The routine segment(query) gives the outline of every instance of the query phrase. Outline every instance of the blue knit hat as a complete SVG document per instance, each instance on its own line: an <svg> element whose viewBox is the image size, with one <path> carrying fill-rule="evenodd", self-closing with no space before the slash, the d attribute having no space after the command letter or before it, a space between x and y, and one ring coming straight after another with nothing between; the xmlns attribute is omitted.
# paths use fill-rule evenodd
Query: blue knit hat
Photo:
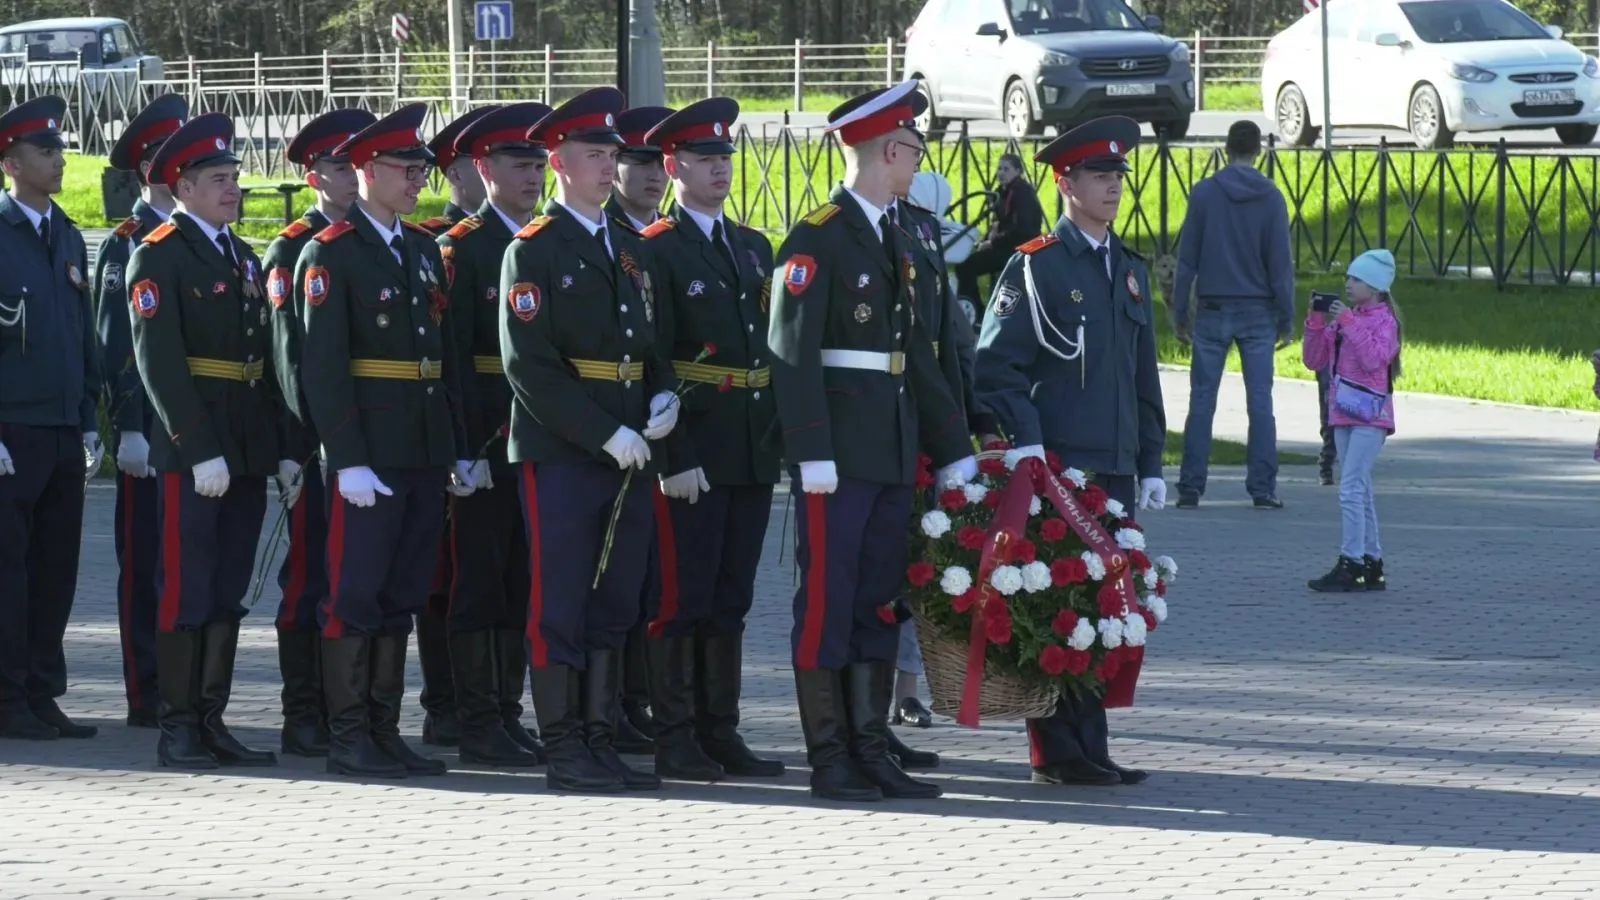
<svg viewBox="0 0 1600 900"><path fill-rule="evenodd" d="M1379 292L1388 292L1394 282L1396 271L1396 265L1392 253L1386 249L1379 248L1367 251L1354 259L1347 268L1347 275L1363 282Z"/></svg>

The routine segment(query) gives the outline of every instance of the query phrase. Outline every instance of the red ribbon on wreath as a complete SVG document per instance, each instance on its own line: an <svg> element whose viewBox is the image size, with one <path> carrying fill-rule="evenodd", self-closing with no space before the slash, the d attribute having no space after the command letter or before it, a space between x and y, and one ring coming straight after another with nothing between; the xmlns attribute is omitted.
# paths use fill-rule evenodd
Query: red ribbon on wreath
<svg viewBox="0 0 1600 900"><path fill-rule="evenodd" d="M1095 518L1075 497L1071 490L1035 457L1020 459L1003 493L990 527L980 559L978 575L979 595L973 611L965 678L957 723L976 728L986 651L988 643L985 617L992 604L1004 607L1005 599L990 584L995 567L1009 563L1014 545L1025 535L1032 495L1038 493L1057 510L1069 527L1102 562L1121 596L1123 617L1137 609L1137 595L1129 558ZM1106 686L1104 703L1107 708L1131 706L1143 659L1143 647L1138 647L1125 657L1116 674Z"/></svg>

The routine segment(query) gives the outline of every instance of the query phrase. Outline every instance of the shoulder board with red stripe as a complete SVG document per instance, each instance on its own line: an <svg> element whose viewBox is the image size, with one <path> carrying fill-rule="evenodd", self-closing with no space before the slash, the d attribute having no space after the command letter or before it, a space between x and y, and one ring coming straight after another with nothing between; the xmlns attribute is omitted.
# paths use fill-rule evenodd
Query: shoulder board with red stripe
<svg viewBox="0 0 1600 900"><path fill-rule="evenodd" d="M813 226L819 226L823 224L839 213L840 209L836 204L828 203L804 217L802 221Z"/></svg>
<svg viewBox="0 0 1600 900"><path fill-rule="evenodd" d="M446 218L440 216L427 219L420 223L419 227L431 234L438 234L451 227L451 222Z"/></svg>
<svg viewBox="0 0 1600 900"><path fill-rule="evenodd" d="M676 227L676 223L671 217L663 216L645 228L641 233L642 236L648 239L670 231Z"/></svg>
<svg viewBox="0 0 1600 900"><path fill-rule="evenodd" d="M131 237L139 228L141 224L141 220L136 217L129 217L117 227L114 233L116 237L123 238Z"/></svg>
<svg viewBox="0 0 1600 900"><path fill-rule="evenodd" d="M431 238L447 225L447 221L442 219L438 220L440 224L437 229L431 227L427 224L420 224L402 219L401 222L404 227L415 232L429 236Z"/></svg>
<svg viewBox="0 0 1600 900"><path fill-rule="evenodd" d="M155 244L160 242L177 232L177 227L170 222L166 222L159 226L143 239L142 243L149 244Z"/></svg>
<svg viewBox="0 0 1600 900"><path fill-rule="evenodd" d="M353 232L356 226L348 220L342 220L323 229L315 235L314 240L326 245L346 234Z"/></svg>
<svg viewBox="0 0 1600 900"><path fill-rule="evenodd" d="M279 236L288 239L293 240L299 238L311 230L311 226L303 220L296 220L286 226L279 232Z"/></svg>
<svg viewBox="0 0 1600 900"><path fill-rule="evenodd" d="M552 221L552 217L545 215L541 215L519 230L515 236L516 239L521 239L525 240L533 237L544 228Z"/></svg>
<svg viewBox="0 0 1600 900"><path fill-rule="evenodd" d="M475 215L462 220L448 230L445 234L450 238L458 240L464 237L480 227L484 223L481 218Z"/></svg>
<svg viewBox="0 0 1600 900"><path fill-rule="evenodd" d="M1031 255L1052 245L1060 241L1054 234L1047 234L1033 239L1018 247L1018 252Z"/></svg>

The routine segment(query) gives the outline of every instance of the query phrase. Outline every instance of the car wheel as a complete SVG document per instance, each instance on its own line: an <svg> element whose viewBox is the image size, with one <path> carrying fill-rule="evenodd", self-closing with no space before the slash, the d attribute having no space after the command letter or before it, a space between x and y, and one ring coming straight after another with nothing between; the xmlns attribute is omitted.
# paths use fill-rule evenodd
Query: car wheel
<svg viewBox="0 0 1600 900"><path fill-rule="evenodd" d="M1013 138L1019 140L1042 133L1043 125L1035 115L1026 87L1021 81L1015 81L1006 90L1003 113L1008 130Z"/></svg>
<svg viewBox="0 0 1600 900"><path fill-rule="evenodd" d="M1556 126L1555 130L1559 139L1563 145L1574 146L1587 145L1593 142L1596 136L1600 131L1600 125L1588 124L1566 124Z"/></svg>
<svg viewBox="0 0 1600 900"><path fill-rule="evenodd" d="M938 116L934 103L932 90L925 79L919 79L918 89L923 95L927 102L927 110L916 119L916 128L929 140L942 135L948 128L949 120Z"/></svg>
<svg viewBox="0 0 1600 900"><path fill-rule="evenodd" d="M1445 124L1442 102L1436 90L1431 84L1423 84L1414 90L1408 109L1409 130L1417 147L1426 150L1445 149L1453 146L1455 134Z"/></svg>
<svg viewBox="0 0 1600 900"><path fill-rule="evenodd" d="M1154 123L1153 128L1158 138L1167 141L1179 141L1184 139L1188 134L1191 124L1191 117L1185 116L1179 119Z"/></svg>
<svg viewBox="0 0 1600 900"><path fill-rule="evenodd" d="M1278 132L1285 142L1293 146L1308 147L1316 143L1320 133L1320 128L1311 124L1307 102L1300 88L1294 84L1287 84L1280 90L1275 106L1275 116Z"/></svg>

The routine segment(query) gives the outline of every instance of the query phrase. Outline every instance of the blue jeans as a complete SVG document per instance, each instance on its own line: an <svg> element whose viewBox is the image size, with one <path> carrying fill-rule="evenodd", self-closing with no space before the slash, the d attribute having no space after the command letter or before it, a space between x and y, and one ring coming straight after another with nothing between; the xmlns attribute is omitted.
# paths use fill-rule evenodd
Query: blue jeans
<svg viewBox="0 0 1600 900"><path fill-rule="evenodd" d="M897 656L897 671L914 675L922 675L924 671L923 661L914 621L908 620L900 625Z"/></svg>
<svg viewBox="0 0 1600 900"><path fill-rule="evenodd" d="M1372 468L1387 438L1386 429L1367 426L1341 426L1333 429L1340 466L1339 494L1342 522L1341 555L1359 561L1364 555L1382 559L1372 482Z"/></svg>
<svg viewBox="0 0 1600 900"><path fill-rule="evenodd" d="M1238 344L1246 391L1248 431L1246 489L1253 498L1275 497L1278 462L1272 395L1276 327L1272 311L1259 301L1239 301L1230 305L1201 301L1193 328L1190 401L1184 432L1184 451L1178 484L1179 494L1204 495L1213 425L1219 387L1230 346Z"/></svg>

